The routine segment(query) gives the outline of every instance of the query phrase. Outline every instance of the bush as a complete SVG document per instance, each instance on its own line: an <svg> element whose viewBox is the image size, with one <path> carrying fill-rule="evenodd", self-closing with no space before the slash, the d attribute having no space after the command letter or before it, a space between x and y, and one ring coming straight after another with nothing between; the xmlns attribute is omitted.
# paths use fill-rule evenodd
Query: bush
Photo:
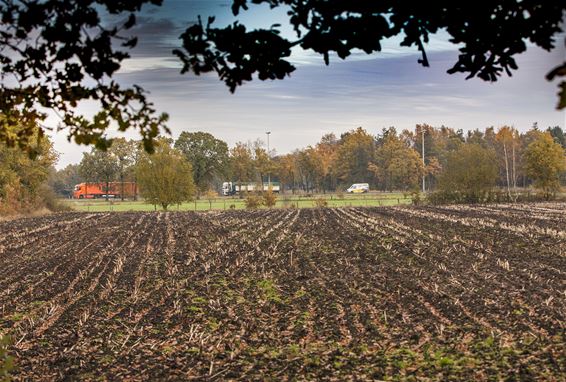
<svg viewBox="0 0 566 382"><path fill-rule="evenodd" d="M469 193L465 192L450 190L438 190L427 195L427 200L432 204L440 205L441 204L458 204L481 203L507 203L511 201L506 191L488 191L480 198L475 196L471 197ZM530 201L535 200L531 198ZM513 201L517 199L516 197Z"/></svg>
<svg viewBox="0 0 566 382"><path fill-rule="evenodd" d="M438 178L438 190L429 196L429 201L434 204L447 203L483 203L489 201L498 176L497 162L494 150L486 149L476 144L463 144L460 148L448 154L447 159L447 164Z"/></svg>
<svg viewBox="0 0 566 382"><path fill-rule="evenodd" d="M71 211L72 209L70 206L64 203L60 200L55 192L49 187L45 186L43 189L43 200L45 207L49 210L53 212L62 212Z"/></svg>
<svg viewBox="0 0 566 382"><path fill-rule="evenodd" d="M459 203L459 198L457 193L448 191L436 191L427 194L427 201L431 204L435 205L455 203Z"/></svg>
<svg viewBox="0 0 566 382"><path fill-rule="evenodd" d="M422 204L423 200L422 200L420 191L418 189L413 191L409 194L412 204L414 205L418 205Z"/></svg>
<svg viewBox="0 0 566 382"><path fill-rule="evenodd" d="M259 208L262 204L262 197L259 195L253 194L251 193L246 196L245 202L245 205L247 209L254 209Z"/></svg>
<svg viewBox="0 0 566 382"><path fill-rule="evenodd" d="M275 193L270 189L268 191L263 194L263 203L266 207L270 208L275 206L277 201L277 197Z"/></svg>
<svg viewBox="0 0 566 382"><path fill-rule="evenodd" d="M325 198L321 197L314 199L314 203L315 207L320 208L326 207L328 206L328 202Z"/></svg>
<svg viewBox="0 0 566 382"><path fill-rule="evenodd" d="M71 207L61 202L53 190L45 184L38 187L37 193L33 195L18 183L5 185L0 193L0 215L6 216L15 215L13 216L26 215L40 215L52 212L70 211Z"/></svg>

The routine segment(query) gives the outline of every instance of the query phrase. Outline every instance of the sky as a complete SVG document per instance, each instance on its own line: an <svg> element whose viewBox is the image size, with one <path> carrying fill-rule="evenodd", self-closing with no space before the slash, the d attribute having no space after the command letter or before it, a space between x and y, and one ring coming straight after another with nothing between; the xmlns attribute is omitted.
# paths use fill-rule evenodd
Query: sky
<svg viewBox="0 0 566 382"><path fill-rule="evenodd" d="M416 48L400 48L398 38L387 41L382 52L371 55L356 52L345 61L332 56L328 67L321 57L312 52L295 49L291 62L297 67L291 76L281 81L254 81L246 83L232 94L215 74L196 76L192 73L180 75L181 64L171 51L181 45L179 35L201 15L204 22L210 14L216 16L215 26L222 26L236 19L231 13L229 0L164 0L162 7L146 6L138 18L138 24L131 32L139 38L138 46L131 52L132 58L125 61L115 79L124 86L136 84L146 89L158 112L167 112L170 117L168 124L174 139L183 131L206 131L232 146L239 141L266 140L266 132L270 132L270 148L280 155L314 144L326 133L340 134L360 125L373 135L390 126L395 126L398 130L413 129L420 123L466 130L496 126L509 125L526 132L536 121L540 128L557 125L565 129L566 111L556 111L558 84L546 81L544 76L566 58L563 33L557 37L556 48L550 53L533 46L525 53L516 57L519 67L512 77L503 77L493 84L477 79L466 80L463 74L448 75L446 71L457 61L458 47L448 42L445 34L434 35L426 48L431 67L423 68L416 60L421 57ZM285 9L270 10L267 6L252 6L249 11L239 15L237 19L248 27L267 27L280 22L285 36L292 37L291 28L285 23ZM82 153L91 149L68 142L65 132L52 133L55 148L59 153L58 169L81 161ZM128 131L125 137L138 138L135 131ZM52 118L47 123L55 126L58 122ZM84 110L88 114L95 110Z"/></svg>

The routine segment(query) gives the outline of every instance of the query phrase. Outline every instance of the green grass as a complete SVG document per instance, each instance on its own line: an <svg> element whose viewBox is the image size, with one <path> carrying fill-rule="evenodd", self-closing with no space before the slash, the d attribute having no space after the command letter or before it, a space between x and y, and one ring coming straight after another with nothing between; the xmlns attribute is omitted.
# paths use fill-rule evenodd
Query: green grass
<svg viewBox="0 0 566 382"><path fill-rule="evenodd" d="M338 207L381 206L386 206L402 204L410 204L411 200L409 196L405 197L402 193L370 193L372 194L344 195L339 197L335 194L322 194L310 196L300 196L288 194L281 194L277 196L277 202L275 208L283 208L293 206L299 208L314 208L316 198L324 198L327 202L329 207ZM64 202L74 210L88 212L104 212L113 211L117 212L136 211L146 211L161 210L160 206L155 207L142 201L98 200L69 200ZM244 209L245 205L244 200L237 197L218 197L210 203L207 199L202 199L179 205L168 206L170 211L188 211L229 210L233 204L235 209Z"/></svg>

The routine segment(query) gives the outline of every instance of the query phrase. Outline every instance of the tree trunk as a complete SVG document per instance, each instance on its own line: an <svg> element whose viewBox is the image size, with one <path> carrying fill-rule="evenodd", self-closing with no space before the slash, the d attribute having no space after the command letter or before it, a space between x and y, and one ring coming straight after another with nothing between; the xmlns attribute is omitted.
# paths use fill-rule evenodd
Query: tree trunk
<svg viewBox="0 0 566 382"><path fill-rule="evenodd" d="M513 183L513 187L515 190L517 186L516 183L516 166L515 149L515 145L513 142L512 149L512 169Z"/></svg>
<svg viewBox="0 0 566 382"><path fill-rule="evenodd" d="M121 186L121 201L124 201L124 177L123 173L120 174Z"/></svg>
<svg viewBox="0 0 566 382"><path fill-rule="evenodd" d="M509 172L508 157L507 153L506 146L505 142L503 142L504 153L505 161L506 174L507 188L508 197L510 201L512 200L511 198L510 185Z"/></svg>

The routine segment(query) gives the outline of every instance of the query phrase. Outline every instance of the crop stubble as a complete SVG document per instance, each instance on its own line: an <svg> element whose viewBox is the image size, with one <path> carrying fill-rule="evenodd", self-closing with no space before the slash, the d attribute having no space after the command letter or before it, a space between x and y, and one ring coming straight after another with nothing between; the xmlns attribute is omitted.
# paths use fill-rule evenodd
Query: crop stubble
<svg viewBox="0 0 566 382"><path fill-rule="evenodd" d="M515 380L561 380L566 373L564 320L566 305L566 204L555 203L524 205L366 208L235 211L208 213L141 213L97 214L71 213L0 223L0 330L14 340L10 350L16 360L15 380L109 379L146 380L166 379L325 380L423 379L442 380L497 380L511 377Z"/></svg>

